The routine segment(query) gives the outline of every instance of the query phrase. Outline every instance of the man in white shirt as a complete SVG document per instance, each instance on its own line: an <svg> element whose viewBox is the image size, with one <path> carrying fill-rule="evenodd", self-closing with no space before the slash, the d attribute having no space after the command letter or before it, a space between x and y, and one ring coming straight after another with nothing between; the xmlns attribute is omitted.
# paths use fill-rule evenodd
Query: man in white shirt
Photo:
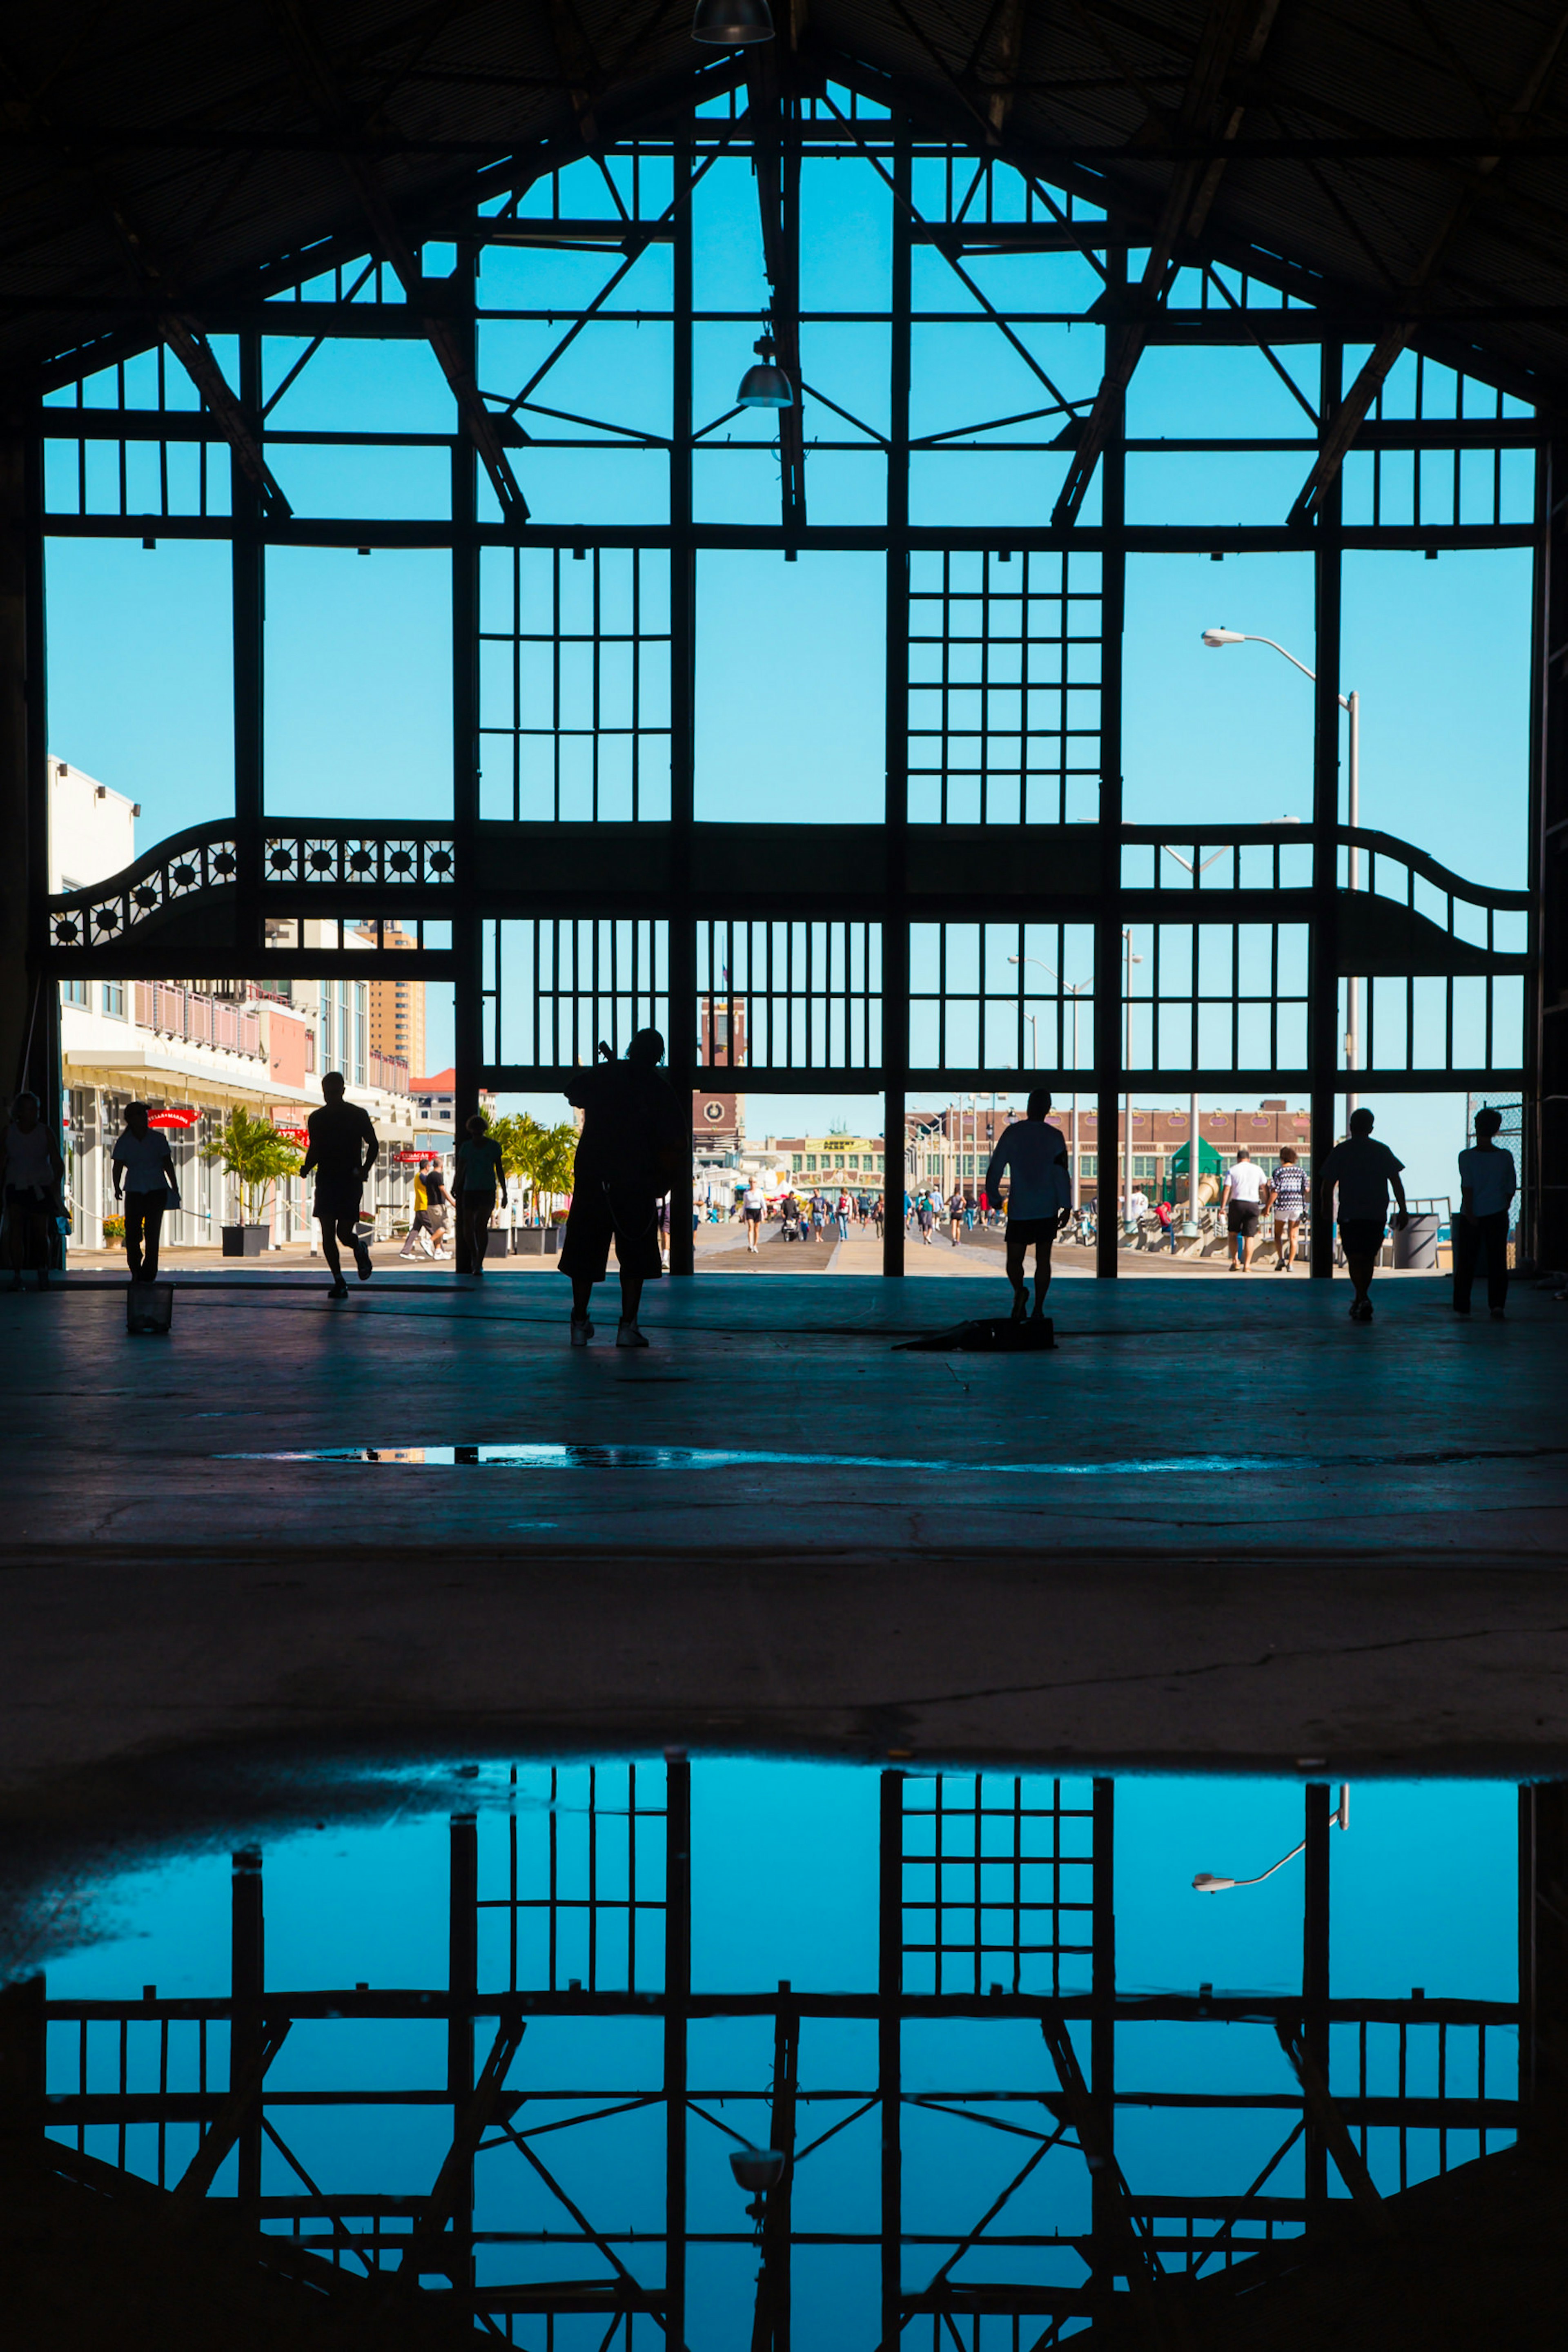
<svg viewBox="0 0 1568 2352"><path fill-rule="evenodd" d="M1227 1216L1230 1271L1248 1272L1250 1245L1259 1227L1260 1200L1264 1181L1262 1171L1250 1159L1249 1151L1243 1146L1227 1174L1222 1198Z"/></svg>
<svg viewBox="0 0 1568 2352"><path fill-rule="evenodd" d="M1015 1296L1011 1319L1021 1322L1029 1312L1024 1261L1030 1245L1034 1246L1036 1283L1033 1318L1042 1319L1043 1302L1051 1282L1051 1250L1053 1238L1071 1218L1071 1189L1065 1137L1045 1120L1052 1101L1050 1091L1039 1088L1029 1095L1025 1120L1010 1122L997 1143L987 1170L984 1187L988 1201L998 1201L1004 1173L1011 1178L1007 1199L1006 1271Z"/></svg>
<svg viewBox="0 0 1568 2352"><path fill-rule="evenodd" d="M1477 1263L1485 1250L1489 1307L1493 1319L1504 1319L1508 1283L1507 1252L1511 1205L1518 1185L1512 1154L1495 1143L1502 1115L1490 1106L1477 1111L1475 1121L1476 1145L1458 1154L1461 1189L1459 1212L1453 1231L1453 1307L1456 1313L1468 1315Z"/></svg>

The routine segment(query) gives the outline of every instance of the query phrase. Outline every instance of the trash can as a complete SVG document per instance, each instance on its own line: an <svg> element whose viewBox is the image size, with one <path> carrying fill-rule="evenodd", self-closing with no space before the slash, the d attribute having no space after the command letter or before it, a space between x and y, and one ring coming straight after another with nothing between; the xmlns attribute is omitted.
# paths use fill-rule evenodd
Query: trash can
<svg viewBox="0 0 1568 2352"><path fill-rule="evenodd" d="M129 1286L127 1296L127 1332L132 1336L169 1336L172 1325L172 1288L169 1284L158 1282L132 1282Z"/></svg>
<svg viewBox="0 0 1568 2352"><path fill-rule="evenodd" d="M1440 1222L1437 1213L1411 1213L1403 1231L1395 1230L1392 1235L1393 1265L1396 1270L1436 1271Z"/></svg>

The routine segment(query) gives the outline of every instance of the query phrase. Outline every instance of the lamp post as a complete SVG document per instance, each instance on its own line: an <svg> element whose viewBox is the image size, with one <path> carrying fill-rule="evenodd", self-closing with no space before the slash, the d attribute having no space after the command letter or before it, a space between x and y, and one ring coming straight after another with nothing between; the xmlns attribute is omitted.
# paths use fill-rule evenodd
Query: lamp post
<svg viewBox="0 0 1568 2352"><path fill-rule="evenodd" d="M1126 1088L1124 1097L1124 1141L1122 1221L1124 1228L1132 1223L1131 1204L1133 1187L1133 1118L1128 1074L1131 1055L1131 969L1144 960L1132 952L1132 927L1124 926L1122 932L1124 960L1123 995L1124 1019L1124 1071Z"/></svg>
<svg viewBox="0 0 1568 2352"><path fill-rule="evenodd" d="M1359 693L1336 693L1336 701L1348 715L1348 825L1353 833L1359 827ZM1214 626L1202 632L1202 643L1212 650L1251 641L1269 646L1315 684L1317 675L1273 639ZM1346 1019L1345 1046L1347 1071L1354 1076L1360 1064L1359 980L1351 976L1346 982ZM1359 851L1353 842L1348 850L1347 886L1353 892L1359 888ZM1346 1091L1347 1118L1357 1108L1359 1097L1354 1091Z"/></svg>
<svg viewBox="0 0 1568 2352"><path fill-rule="evenodd" d="M1189 1197L1188 1216L1184 1226L1184 1237L1194 1238L1200 1235L1200 1190L1197 1095L1195 1089L1189 1096ZM1195 887L1203 872L1227 854L1223 849L1198 862L1187 859L1168 844L1164 845L1166 852L1195 878Z"/></svg>
<svg viewBox="0 0 1568 2352"><path fill-rule="evenodd" d="M1072 999L1072 1061L1073 1077L1070 1118L1071 1126L1070 1145L1071 1207L1076 1213L1079 1204L1079 1118L1077 1079L1078 1063L1078 1018L1080 995L1092 988L1092 980L1077 983L1065 983L1054 969L1044 964L1042 960L1027 956L1009 955L1007 960L1011 966L1032 965L1045 971ZM1038 1070L1037 1016L1026 1013L1031 1026L1031 1066Z"/></svg>
<svg viewBox="0 0 1568 2352"><path fill-rule="evenodd" d="M1305 1850L1304 1839L1267 1870L1251 1878L1239 1879L1201 1872L1196 1874L1192 1883L1194 1891L1211 1894L1260 1884ZM1330 1818L1331 1824L1347 1832L1349 1824L1349 1784L1340 1784L1338 1807Z"/></svg>

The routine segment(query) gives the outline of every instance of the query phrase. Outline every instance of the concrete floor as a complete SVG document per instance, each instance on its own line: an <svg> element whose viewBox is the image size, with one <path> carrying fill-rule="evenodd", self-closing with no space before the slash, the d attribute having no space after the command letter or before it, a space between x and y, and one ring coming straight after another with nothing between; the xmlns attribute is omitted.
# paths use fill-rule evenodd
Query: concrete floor
<svg viewBox="0 0 1568 2352"><path fill-rule="evenodd" d="M1348 1324L1346 1286L1279 1278L1057 1286L1058 1351L1029 1360L895 1353L897 1340L1006 1298L1002 1283L765 1282L725 1272L649 1288L645 1355L614 1349L612 1291L591 1349L567 1348L565 1282L530 1270L471 1284L399 1268L334 1306L313 1274L192 1276L165 1341L126 1338L122 1292L84 1275L45 1295L0 1296L0 1344L11 1370L0 1626L0 1790L15 1809L84 1773L100 1793L133 1759L256 1741L408 1740L528 1748L630 1739L849 1752L1249 1766L1563 1770L1568 1734L1568 1432L1561 1407L1568 1317L1546 1297L1518 1291L1508 1323L1454 1319L1441 1282L1384 1282L1373 1327ZM526 1464L269 1460L316 1446L402 1450L500 1444L546 1448Z"/></svg>

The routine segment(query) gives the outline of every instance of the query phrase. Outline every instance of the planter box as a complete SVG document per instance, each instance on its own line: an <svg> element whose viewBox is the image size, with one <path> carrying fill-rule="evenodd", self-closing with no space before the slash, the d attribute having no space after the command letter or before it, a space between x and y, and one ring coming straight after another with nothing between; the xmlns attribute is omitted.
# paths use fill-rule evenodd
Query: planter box
<svg viewBox="0 0 1568 2352"><path fill-rule="evenodd" d="M492 1227L487 1229L485 1254L486 1258L504 1257L510 1254L510 1231L505 1227Z"/></svg>
<svg viewBox="0 0 1568 2352"><path fill-rule="evenodd" d="M250 1225L224 1225L221 1229L222 1253L225 1257L257 1257L265 1253L267 1244L269 1227L264 1223Z"/></svg>
<svg viewBox="0 0 1568 2352"><path fill-rule="evenodd" d="M552 1225L544 1227L517 1227L514 1233L515 1254L543 1256L559 1255L561 1229Z"/></svg>

